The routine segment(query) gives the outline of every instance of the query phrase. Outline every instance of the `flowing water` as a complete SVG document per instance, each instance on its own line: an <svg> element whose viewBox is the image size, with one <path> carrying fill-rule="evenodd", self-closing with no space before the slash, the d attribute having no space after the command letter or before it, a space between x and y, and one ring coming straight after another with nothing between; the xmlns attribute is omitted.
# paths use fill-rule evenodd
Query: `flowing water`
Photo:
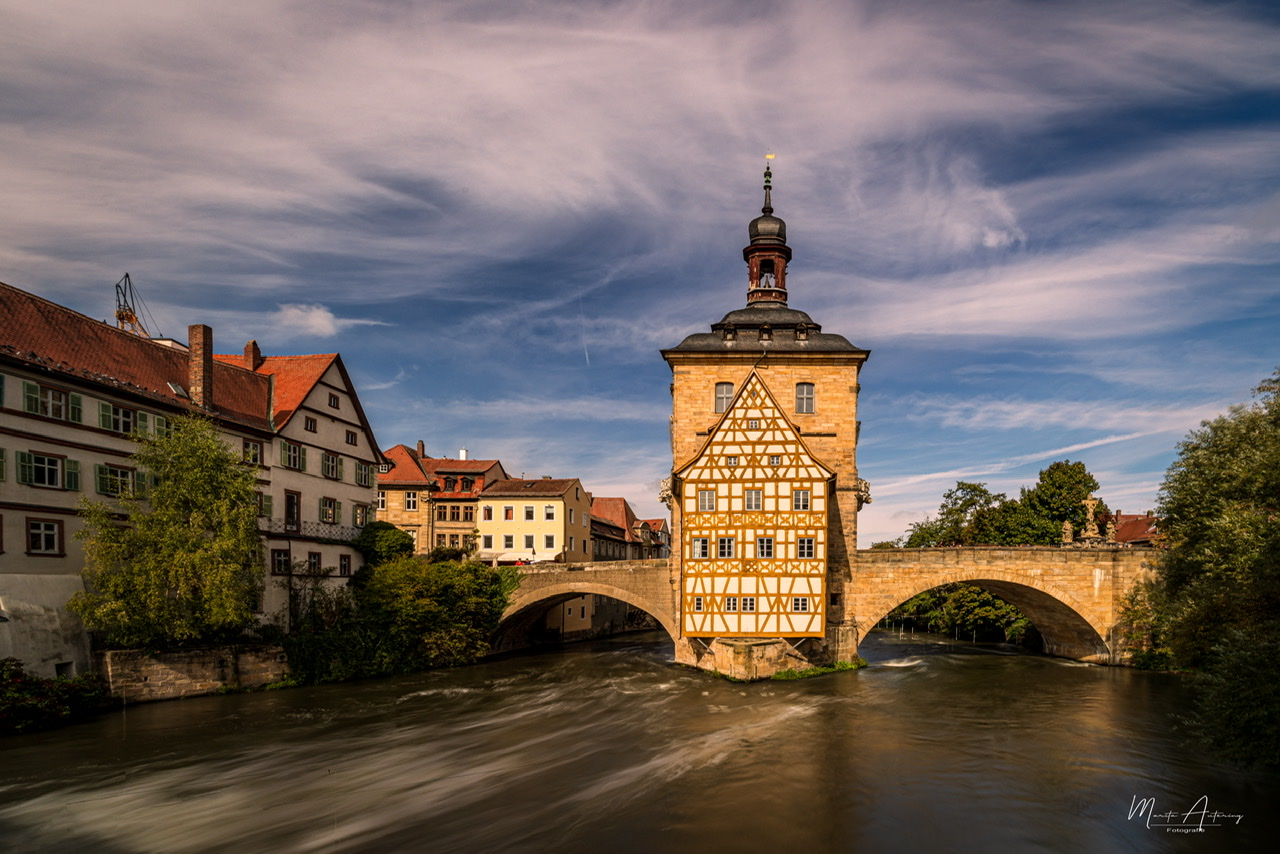
<svg viewBox="0 0 1280 854"><path fill-rule="evenodd" d="M1172 729L1172 715L1186 711L1186 690L1177 678L877 632L862 647L870 668L797 682L733 683L670 664L671 645L655 635L625 637L397 679L137 706L64 730L0 741L0 852L333 852L366 851L483 852L953 852L1270 851L1280 827L1280 775L1239 771L1187 747ZM1223 816L1184 819L1198 802ZM1156 799L1144 813L1130 818L1135 799ZM1175 811L1178 832L1159 826Z"/></svg>

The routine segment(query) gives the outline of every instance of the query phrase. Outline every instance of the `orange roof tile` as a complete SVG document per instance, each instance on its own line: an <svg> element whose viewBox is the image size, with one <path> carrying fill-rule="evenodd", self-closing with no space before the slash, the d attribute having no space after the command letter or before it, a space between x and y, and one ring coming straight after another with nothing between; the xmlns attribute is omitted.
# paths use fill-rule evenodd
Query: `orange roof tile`
<svg viewBox="0 0 1280 854"><path fill-rule="evenodd" d="M484 497L514 497L538 495L543 496L551 496L562 495L575 486L580 486L580 482L576 479L560 479L545 478L533 480L511 479L497 481L485 489L483 493Z"/></svg>

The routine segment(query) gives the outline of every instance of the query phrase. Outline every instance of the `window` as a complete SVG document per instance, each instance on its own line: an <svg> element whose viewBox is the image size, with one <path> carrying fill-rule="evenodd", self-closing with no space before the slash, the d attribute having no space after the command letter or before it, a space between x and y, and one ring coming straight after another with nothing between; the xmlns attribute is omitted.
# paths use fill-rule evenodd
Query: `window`
<svg viewBox="0 0 1280 854"><path fill-rule="evenodd" d="M747 428L752 430L759 429L760 423L758 419L749 419L747 423Z"/></svg>
<svg viewBox="0 0 1280 854"><path fill-rule="evenodd" d="M691 558L696 559L705 559L709 557L709 538L703 537L693 537L691 543Z"/></svg>
<svg viewBox="0 0 1280 854"><path fill-rule="evenodd" d="M27 555L56 556L63 556L62 535L62 522L58 520L27 519L28 535Z"/></svg>
<svg viewBox="0 0 1280 854"><path fill-rule="evenodd" d="M357 486L368 487L373 486L372 466L366 463L356 461L356 473L355 478Z"/></svg>
<svg viewBox="0 0 1280 854"><path fill-rule="evenodd" d="M436 510L435 517L437 521L447 521L448 514L447 505L437 505Z"/></svg>
<svg viewBox="0 0 1280 854"><path fill-rule="evenodd" d="M752 596L751 597L743 596L741 602L742 610L744 613L755 612L756 608L756 598Z"/></svg>
<svg viewBox="0 0 1280 854"><path fill-rule="evenodd" d="M60 457L20 451L16 453L18 467L17 483L43 488L79 490L80 486L78 461L70 460Z"/></svg>
<svg viewBox="0 0 1280 854"><path fill-rule="evenodd" d="M377 510L382 511L386 511L386 492L380 489L377 493Z"/></svg>
<svg viewBox="0 0 1280 854"><path fill-rule="evenodd" d="M449 544L451 548L458 548L460 545L460 538L458 534L449 534Z"/></svg>
<svg viewBox="0 0 1280 854"><path fill-rule="evenodd" d="M356 527L364 527L368 522L368 517L369 509L367 505L357 504L352 507L352 524Z"/></svg>
<svg viewBox="0 0 1280 854"><path fill-rule="evenodd" d="M482 535L482 548L486 550L491 550L493 547L493 535L489 534Z"/></svg>
<svg viewBox="0 0 1280 854"><path fill-rule="evenodd" d="M735 467L739 465L739 457L736 455L731 455L726 457L726 465L731 467Z"/></svg>
<svg viewBox="0 0 1280 854"><path fill-rule="evenodd" d="M288 532L296 532L300 530L301 497L300 493L296 492L286 491L285 496L285 530Z"/></svg>
<svg viewBox="0 0 1280 854"><path fill-rule="evenodd" d="M304 416L304 429L308 432L317 432L317 422L315 418L310 416Z"/></svg>
<svg viewBox="0 0 1280 854"><path fill-rule="evenodd" d="M718 558L730 558L734 557L734 546L735 542L733 537L722 537L718 539Z"/></svg>
<svg viewBox="0 0 1280 854"><path fill-rule="evenodd" d="M356 431L346 430L345 433L345 443L352 446L358 445L358 439Z"/></svg>
<svg viewBox="0 0 1280 854"><path fill-rule="evenodd" d="M473 505L468 504L464 506L462 511L463 521L468 522L474 522L474 511L475 509Z"/></svg>
<svg viewBox="0 0 1280 854"><path fill-rule="evenodd" d="M732 401L733 395L733 387L732 383L722 382L715 385L715 413L722 413L727 411Z"/></svg>
<svg viewBox="0 0 1280 854"><path fill-rule="evenodd" d="M340 409L340 400L337 394L329 393L328 398L328 407L335 409Z"/></svg>
<svg viewBox="0 0 1280 854"><path fill-rule="evenodd" d="M503 510L503 521L510 521L514 520L514 506L508 505L504 505Z"/></svg>
<svg viewBox="0 0 1280 854"><path fill-rule="evenodd" d="M449 505L449 521L453 521L455 522L460 521L461 507L462 506L454 504L455 505Z"/></svg>
<svg viewBox="0 0 1280 854"><path fill-rule="evenodd" d="M514 535L506 534L508 535L503 535L503 549L510 550L514 548Z"/></svg>
<svg viewBox="0 0 1280 854"><path fill-rule="evenodd" d="M77 394L72 394L35 383L23 382L23 408L25 412L75 423L82 423L82 397Z"/></svg>
<svg viewBox="0 0 1280 854"><path fill-rule="evenodd" d="M551 534L544 535L544 548L548 550L555 550L555 535Z"/></svg>
<svg viewBox="0 0 1280 854"><path fill-rule="evenodd" d="M533 505L525 505L523 509L524 513L524 521L533 521L535 517L535 509Z"/></svg>
<svg viewBox="0 0 1280 854"><path fill-rule="evenodd" d="M456 491L457 481L453 476L443 478L442 490L446 492L452 492Z"/></svg>
<svg viewBox="0 0 1280 854"><path fill-rule="evenodd" d="M339 556L339 576L351 576L351 556L347 554L343 554Z"/></svg>
<svg viewBox="0 0 1280 854"><path fill-rule="evenodd" d="M774 539L771 537L758 537L756 544L756 557L763 559L774 558Z"/></svg>
<svg viewBox="0 0 1280 854"><path fill-rule="evenodd" d="M713 512L716 508L716 495L714 490L698 490L698 510L701 512Z"/></svg>
<svg viewBox="0 0 1280 854"><path fill-rule="evenodd" d="M145 477L133 469L126 468L105 464L95 466L95 484L98 494L113 496L118 496L132 493L136 489L140 493L145 485Z"/></svg>
<svg viewBox="0 0 1280 854"><path fill-rule="evenodd" d="M534 546L534 535L530 534L526 534L524 537L524 550L533 550Z"/></svg>
<svg viewBox="0 0 1280 854"><path fill-rule="evenodd" d="M378 469L379 473L383 474L387 473L392 469L392 465L387 463L383 463L378 465Z"/></svg>
<svg viewBox="0 0 1280 854"><path fill-rule="evenodd" d="M809 599L805 597L794 597L792 600L792 610L795 612L809 612Z"/></svg>
<svg viewBox="0 0 1280 854"><path fill-rule="evenodd" d="M555 505L544 505L544 520L551 521L555 519Z"/></svg>
<svg viewBox="0 0 1280 854"><path fill-rule="evenodd" d="M461 481L461 490L465 492L471 492L474 488L474 480L468 477L464 477Z"/></svg>
<svg viewBox="0 0 1280 854"><path fill-rule="evenodd" d="M321 570L322 556L320 552L308 552L306 565L308 571L312 573L319 573Z"/></svg>
<svg viewBox="0 0 1280 854"><path fill-rule="evenodd" d="M332 498L324 497L320 499L320 509L319 513L321 522L329 524L341 524L341 506L340 502Z"/></svg>
<svg viewBox="0 0 1280 854"><path fill-rule="evenodd" d="M693 612L702 612L704 609L704 600L702 596L695 596L693 599Z"/></svg>
<svg viewBox="0 0 1280 854"><path fill-rule="evenodd" d="M304 471L306 467L306 447L282 439L280 451L280 457L281 465L287 468Z"/></svg>
<svg viewBox="0 0 1280 854"><path fill-rule="evenodd" d="M575 512L574 508L568 508L568 523L573 524L575 520Z"/></svg>
<svg viewBox="0 0 1280 854"><path fill-rule="evenodd" d="M415 491L406 491L404 494L404 509L407 511L418 511L418 493Z"/></svg>
<svg viewBox="0 0 1280 854"><path fill-rule="evenodd" d="M724 609L726 612L735 613L738 611L738 597L734 596L727 596L724 600Z"/></svg>
<svg viewBox="0 0 1280 854"><path fill-rule="evenodd" d="M774 466L781 465L782 459L780 455L769 455L769 465Z"/></svg>
<svg viewBox="0 0 1280 854"><path fill-rule="evenodd" d="M809 414L814 413L814 384L810 383L798 383L796 386L796 413Z"/></svg>
<svg viewBox="0 0 1280 854"><path fill-rule="evenodd" d="M145 430L147 426L145 413L140 413L134 410L120 407L104 401L99 403L99 428L123 434L131 433L136 429Z"/></svg>
<svg viewBox="0 0 1280 854"><path fill-rule="evenodd" d="M570 535L568 542L568 551L572 552L574 549L574 537Z"/></svg>
<svg viewBox="0 0 1280 854"><path fill-rule="evenodd" d="M436 535L436 546L442 548L446 546L446 535L442 533Z"/></svg>
<svg viewBox="0 0 1280 854"><path fill-rule="evenodd" d="M762 509L762 490L754 489L747 489L744 493L744 509L748 511L758 511Z"/></svg>
<svg viewBox="0 0 1280 854"><path fill-rule="evenodd" d="M814 544L815 540L811 537L800 537L797 542L797 558L802 559L810 559L814 558L815 550Z"/></svg>
<svg viewBox="0 0 1280 854"><path fill-rule="evenodd" d="M271 571L273 575L284 575L289 573L291 561L290 558L290 552L286 549L273 549L271 552Z"/></svg>
<svg viewBox="0 0 1280 854"><path fill-rule="evenodd" d="M261 442L245 439L242 446L243 447L242 456L243 461L250 464L259 465L263 463L263 447Z"/></svg>
<svg viewBox="0 0 1280 854"><path fill-rule="evenodd" d="M324 452L322 455L322 472L323 476L329 479L340 480L343 478L343 462L341 457L337 455Z"/></svg>
<svg viewBox="0 0 1280 854"><path fill-rule="evenodd" d="M493 507L489 505L485 505L482 509L482 521L493 521Z"/></svg>
<svg viewBox="0 0 1280 854"><path fill-rule="evenodd" d="M811 506L809 490L794 490L792 500L792 509L796 511L809 511Z"/></svg>

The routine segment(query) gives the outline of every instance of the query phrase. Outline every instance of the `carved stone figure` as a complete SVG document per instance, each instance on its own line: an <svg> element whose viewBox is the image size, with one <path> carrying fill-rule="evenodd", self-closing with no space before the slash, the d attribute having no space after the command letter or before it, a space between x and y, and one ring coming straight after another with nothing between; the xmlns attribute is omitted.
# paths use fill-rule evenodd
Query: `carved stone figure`
<svg viewBox="0 0 1280 854"><path fill-rule="evenodd" d="M1064 520L1062 531L1062 538L1061 542L1065 545L1068 545L1072 543L1074 538L1074 530L1072 525L1069 520Z"/></svg>

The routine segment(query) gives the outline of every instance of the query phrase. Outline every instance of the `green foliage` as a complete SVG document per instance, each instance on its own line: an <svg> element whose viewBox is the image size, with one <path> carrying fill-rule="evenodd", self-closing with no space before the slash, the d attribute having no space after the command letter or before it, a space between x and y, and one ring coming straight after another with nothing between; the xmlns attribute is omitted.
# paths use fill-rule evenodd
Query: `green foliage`
<svg viewBox="0 0 1280 854"><path fill-rule="evenodd" d="M969 545L975 544L975 521L980 515L1006 500L1004 494L992 494L983 483L971 483L959 481L954 488L945 492L936 517L913 524L906 538L905 548Z"/></svg>
<svg viewBox="0 0 1280 854"><path fill-rule="evenodd" d="M1165 642L1168 632L1168 619L1169 609L1164 585L1150 579L1144 579L1135 584L1126 594L1120 605L1120 631L1121 645L1130 654L1130 664L1141 669L1166 670L1175 668L1173 657Z"/></svg>
<svg viewBox="0 0 1280 854"><path fill-rule="evenodd" d="M124 494L111 503L83 500L79 512L86 526L77 536L84 540L86 563L83 573L86 590L68 603L90 630L103 631L110 646L167 647L227 640L255 623L254 607L260 593L263 568L257 524L256 474L222 441L214 424L202 418L173 418L165 435L138 434L133 463L152 478L145 495Z"/></svg>
<svg viewBox="0 0 1280 854"><path fill-rule="evenodd" d="M363 555L367 566L375 566L411 554L414 547L413 539L409 534L384 521L375 521L366 525L352 543Z"/></svg>
<svg viewBox="0 0 1280 854"><path fill-rule="evenodd" d="M339 591L320 587L300 599L294 632L282 639L296 679L309 683L379 676L471 663L489 651L490 639L520 578L513 568L495 569L481 563L431 563L421 557L406 556L369 568L361 585Z"/></svg>
<svg viewBox="0 0 1280 854"><path fill-rule="evenodd" d="M910 621L928 631L955 635L987 642L1019 643L1035 637L1033 625L1015 606L976 586L956 583L943 585L918 594L892 611L886 618L891 621Z"/></svg>
<svg viewBox="0 0 1280 854"><path fill-rule="evenodd" d="M19 660L12 658L0 659L0 735L30 732L68 724L84 718L106 707L110 701L105 686L93 677L86 676L71 678L45 679L27 674Z"/></svg>
<svg viewBox="0 0 1280 854"><path fill-rule="evenodd" d="M770 679L779 681L790 681L810 678L837 672L842 672L854 670L867 666L866 660L858 657L852 661L838 661L828 666L817 666L798 670L794 669L788 669L777 672Z"/></svg>
<svg viewBox="0 0 1280 854"><path fill-rule="evenodd" d="M1195 678L1196 694L1196 711L1183 723L1208 746L1228 759L1247 765L1280 766L1280 622L1273 621L1246 629L1230 628L1213 648L1205 669Z"/></svg>
<svg viewBox="0 0 1280 854"><path fill-rule="evenodd" d="M469 549L455 547L441 546L437 546L427 553L425 558L428 563L461 562L465 561L470 553Z"/></svg>
<svg viewBox="0 0 1280 854"><path fill-rule="evenodd" d="M877 550L903 548L903 538L892 540L875 542L871 544L870 549Z"/></svg>

